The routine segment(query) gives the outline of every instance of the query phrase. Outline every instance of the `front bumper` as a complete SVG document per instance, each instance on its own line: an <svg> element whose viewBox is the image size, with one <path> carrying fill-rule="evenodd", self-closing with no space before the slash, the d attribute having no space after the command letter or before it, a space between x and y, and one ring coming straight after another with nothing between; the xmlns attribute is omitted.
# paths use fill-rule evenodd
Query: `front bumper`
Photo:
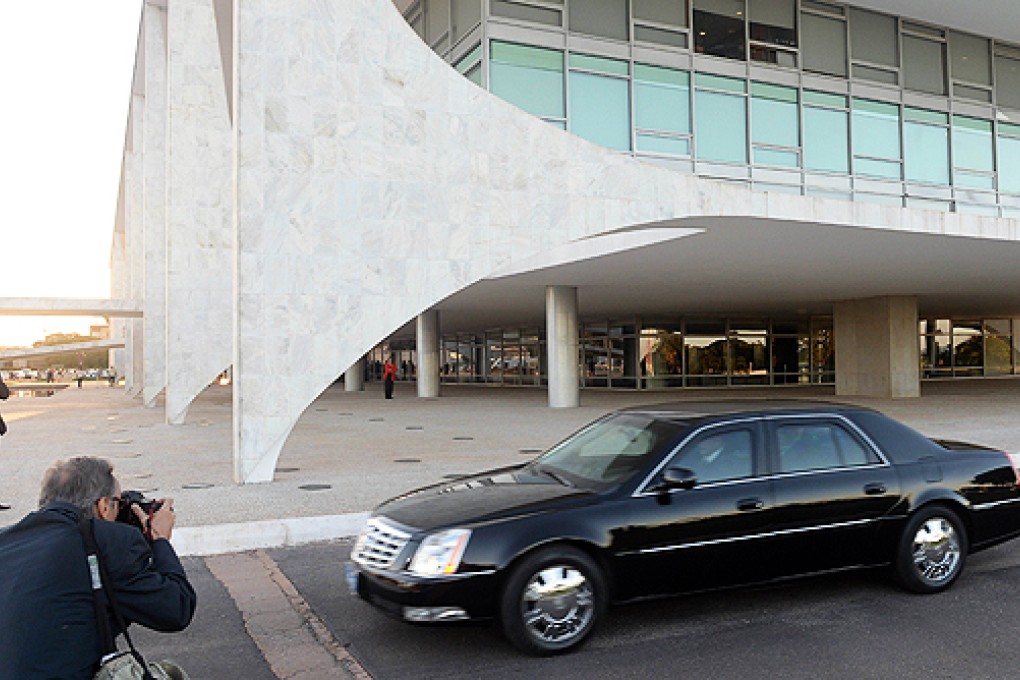
<svg viewBox="0 0 1020 680"><path fill-rule="evenodd" d="M402 572L369 570L353 562L346 562L345 567L349 588L360 597L389 614L407 622L420 623L433 623L464 620L481 620L494 618L497 608L496 572L490 571L426 578Z"/></svg>

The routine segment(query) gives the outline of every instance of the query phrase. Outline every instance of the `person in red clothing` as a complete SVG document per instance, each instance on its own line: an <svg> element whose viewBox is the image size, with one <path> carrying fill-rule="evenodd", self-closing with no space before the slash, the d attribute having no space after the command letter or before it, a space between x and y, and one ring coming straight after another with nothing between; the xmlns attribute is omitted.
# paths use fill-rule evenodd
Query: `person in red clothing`
<svg viewBox="0 0 1020 680"><path fill-rule="evenodd" d="M383 367L384 393L386 399L393 399L393 394L394 382L397 370L397 366L394 357L391 355L387 360Z"/></svg>

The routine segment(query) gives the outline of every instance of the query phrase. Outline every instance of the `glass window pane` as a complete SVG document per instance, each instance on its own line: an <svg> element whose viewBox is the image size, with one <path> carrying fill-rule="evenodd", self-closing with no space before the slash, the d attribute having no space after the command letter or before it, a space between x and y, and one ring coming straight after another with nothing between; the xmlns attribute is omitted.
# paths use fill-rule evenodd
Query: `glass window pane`
<svg viewBox="0 0 1020 680"><path fill-rule="evenodd" d="M901 170L898 162L865 158L855 158L854 165L854 170L855 174L895 180L900 179ZM899 197L891 197L889 201L898 202L901 200Z"/></svg>
<svg viewBox="0 0 1020 680"><path fill-rule="evenodd" d="M907 121L904 124L904 143L905 149L904 168L905 178L909 181L948 185L949 179L948 128Z"/></svg>
<svg viewBox="0 0 1020 680"><path fill-rule="evenodd" d="M632 0L633 15L636 20L644 20L662 24L687 27L687 12L685 0Z"/></svg>
<svg viewBox="0 0 1020 680"><path fill-rule="evenodd" d="M569 56L569 67L584 70L608 74L610 75L629 76L629 67L627 62L619 60L574 53Z"/></svg>
<svg viewBox="0 0 1020 680"><path fill-rule="evenodd" d="M804 118L804 165L805 169L832 172L849 174L848 147L848 114L842 111L805 107L803 112Z"/></svg>
<svg viewBox="0 0 1020 680"><path fill-rule="evenodd" d="M947 35L951 67L952 79L974 83L991 85L991 78L989 40L979 37L951 31Z"/></svg>
<svg viewBox="0 0 1020 680"><path fill-rule="evenodd" d="M854 155L900 160L900 141L899 108L895 105L869 100L853 99L853 110Z"/></svg>
<svg viewBox="0 0 1020 680"><path fill-rule="evenodd" d="M626 0L571 0L569 8L569 29L574 32L627 41L629 37L628 27L629 23L628 9Z"/></svg>
<svg viewBox="0 0 1020 680"><path fill-rule="evenodd" d="M856 61L861 61L895 67L899 65L898 52L898 35L896 17L851 7L849 15L849 26L851 41L851 56Z"/></svg>
<svg viewBox="0 0 1020 680"><path fill-rule="evenodd" d="M635 64L634 70L635 124L638 129L666 131L676 133L690 133L690 124L689 73L657 67Z"/></svg>
<svg viewBox="0 0 1020 680"><path fill-rule="evenodd" d="M804 104L815 104L835 108L846 108L848 104L847 96L809 90L804 90L802 96Z"/></svg>
<svg viewBox="0 0 1020 680"><path fill-rule="evenodd" d="M741 79L732 78L701 73L695 73L695 85L700 88L719 89L742 94L746 92L746 82Z"/></svg>
<svg viewBox="0 0 1020 680"><path fill-rule="evenodd" d="M752 83L752 141L758 143L795 147L799 146L799 111L796 102L796 89Z"/></svg>
<svg viewBox="0 0 1020 680"><path fill-rule="evenodd" d="M637 150L644 152L681 156L690 156L689 140L680 138L668 137L639 133L637 136Z"/></svg>
<svg viewBox="0 0 1020 680"><path fill-rule="evenodd" d="M999 106L1020 109L1020 60L998 55L995 59L996 101Z"/></svg>
<svg viewBox="0 0 1020 680"><path fill-rule="evenodd" d="M492 93L534 115L561 118L566 116L565 107L563 71L563 54L557 51L498 42L491 43L490 86Z"/></svg>
<svg viewBox="0 0 1020 680"><path fill-rule="evenodd" d="M953 116L953 142L954 164L956 168L960 169L990 172L994 169L993 162L992 137L992 123L988 121L961 116Z"/></svg>
<svg viewBox="0 0 1020 680"><path fill-rule="evenodd" d="M797 43L796 36L796 10L794 0L753 0L748 4L750 39L780 45L795 47Z"/></svg>
<svg viewBox="0 0 1020 680"><path fill-rule="evenodd" d="M893 71L869 67L858 64L852 65L852 77L856 79L864 79L894 85L898 83L898 73Z"/></svg>
<svg viewBox="0 0 1020 680"><path fill-rule="evenodd" d="M741 96L698 90L696 93L695 140L697 159L724 161L747 164L746 113L745 98Z"/></svg>
<svg viewBox="0 0 1020 680"><path fill-rule="evenodd" d="M745 60L744 0L694 0L694 18L695 52L740 60Z"/></svg>
<svg viewBox="0 0 1020 680"><path fill-rule="evenodd" d="M451 39L454 43L470 31L481 22L481 0L452 0L452 6Z"/></svg>
<svg viewBox="0 0 1020 680"><path fill-rule="evenodd" d="M999 152L999 190L1016 194L1020 194L1020 138L998 136Z"/></svg>
<svg viewBox="0 0 1020 680"><path fill-rule="evenodd" d="M527 5L522 5L515 2L509 2L505 0L490 0L490 11L492 15L541 24L556 26L562 26L562 12L554 9L548 9Z"/></svg>
<svg viewBox="0 0 1020 680"><path fill-rule="evenodd" d="M847 77L846 22L838 19L802 13L801 18L801 58L804 70L844 77Z"/></svg>
<svg viewBox="0 0 1020 680"><path fill-rule="evenodd" d="M628 80L572 71L569 76L570 98L569 126L572 133L608 148L630 151L630 110Z"/></svg>
<svg viewBox="0 0 1020 680"><path fill-rule="evenodd" d="M909 89L941 95L946 94L944 44L935 41L904 35L903 40L903 60L904 86Z"/></svg>
<svg viewBox="0 0 1020 680"><path fill-rule="evenodd" d="M428 43L442 53L448 46L448 37L442 41L440 48L439 40L449 32L450 12L450 0L429 0L425 9L426 39Z"/></svg>
<svg viewBox="0 0 1020 680"><path fill-rule="evenodd" d="M685 33L676 32L635 24L634 29L634 41L654 43L686 49L688 45L687 36Z"/></svg>
<svg viewBox="0 0 1020 680"><path fill-rule="evenodd" d="M753 151L753 160L755 165L770 165L788 167L799 167L800 155L798 151L789 151L767 148L755 148ZM794 188L799 192L799 187Z"/></svg>

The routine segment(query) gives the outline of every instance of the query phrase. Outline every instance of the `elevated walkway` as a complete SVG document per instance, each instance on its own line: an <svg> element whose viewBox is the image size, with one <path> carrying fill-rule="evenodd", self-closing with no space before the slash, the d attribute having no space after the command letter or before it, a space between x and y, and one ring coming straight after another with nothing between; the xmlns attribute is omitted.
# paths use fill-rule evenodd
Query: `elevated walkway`
<svg viewBox="0 0 1020 680"><path fill-rule="evenodd" d="M8 298L0 297L0 315L25 316L89 316L131 318L139 318L143 316L141 301L135 300L88 298Z"/></svg>

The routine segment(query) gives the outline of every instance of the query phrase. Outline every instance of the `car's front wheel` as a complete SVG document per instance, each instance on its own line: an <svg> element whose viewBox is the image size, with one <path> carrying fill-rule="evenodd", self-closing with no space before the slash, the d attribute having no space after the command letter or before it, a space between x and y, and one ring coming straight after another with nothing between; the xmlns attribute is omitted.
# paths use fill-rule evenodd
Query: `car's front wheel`
<svg viewBox="0 0 1020 680"><path fill-rule="evenodd" d="M584 552L570 546L552 546L538 551L524 558L511 572L501 595L500 613L504 631L512 643L525 652L536 655L549 655L565 652L577 646L587 638L605 607L606 597L605 580L597 564Z"/></svg>
<svg viewBox="0 0 1020 680"><path fill-rule="evenodd" d="M903 586L916 593L934 593L947 589L962 572L967 550L967 538L962 522L956 513L944 506L929 506L916 512L908 522L899 543L896 564L897 575Z"/></svg>

